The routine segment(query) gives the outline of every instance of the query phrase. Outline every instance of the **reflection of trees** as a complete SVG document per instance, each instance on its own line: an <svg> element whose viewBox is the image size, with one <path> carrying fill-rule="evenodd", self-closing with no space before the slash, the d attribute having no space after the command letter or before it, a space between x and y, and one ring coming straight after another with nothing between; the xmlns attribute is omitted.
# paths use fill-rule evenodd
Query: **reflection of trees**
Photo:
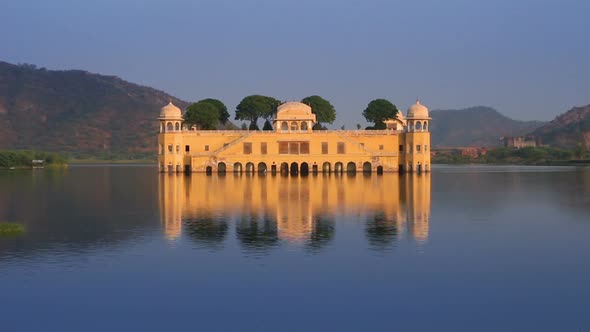
<svg viewBox="0 0 590 332"><path fill-rule="evenodd" d="M276 219L272 219L267 216L259 217L255 215L244 215L236 225L236 233L243 250L254 252L268 252L272 247L276 246L279 242L277 223Z"/></svg>
<svg viewBox="0 0 590 332"><path fill-rule="evenodd" d="M384 212L377 212L371 217L367 218L366 233L371 250L386 251L390 249L398 235L398 228L397 223L393 220L388 220L385 216Z"/></svg>
<svg viewBox="0 0 590 332"><path fill-rule="evenodd" d="M311 233L306 246L309 251L314 252L318 252L333 240L335 231L335 224L333 219L325 216L317 216L313 221Z"/></svg>
<svg viewBox="0 0 590 332"><path fill-rule="evenodd" d="M200 246L212 249L218 249L222 247L222 244L226 236L228 230L228 226L224 216L216 217L205 215L201 215L190 219L183 220L184 226L184 231L188 236L192 240Z"/></svg>

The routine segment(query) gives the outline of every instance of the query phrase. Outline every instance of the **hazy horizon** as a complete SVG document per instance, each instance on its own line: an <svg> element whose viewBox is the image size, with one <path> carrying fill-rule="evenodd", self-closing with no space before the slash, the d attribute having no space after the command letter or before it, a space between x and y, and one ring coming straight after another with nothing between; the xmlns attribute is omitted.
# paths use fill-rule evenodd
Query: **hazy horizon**
<svg viewBox="0 0 590 332"><path fill-rule="evenodd" d="M585 14L589 12L590 4L576 1L496 1L492 2L450 1L422 1L416 2L364 1L360 3L341 3L335 0L265 1L169 1L161 4L156 1L106 0L99 3L80 3L70 0L57 0L50 3L23 0L6 2L0 17L0 40L6 47L0 48L0 60L12 63L29 63L50 69L80 69L106 75L114 75L131 82L156 88L190 102L209 97L221 99L232 112L242 97L252 94L266 94L281 100L299 100L309 95L318 94L331 101L338 111L334 127L365 123L360 113L373 98L388 98L403 111L418 98L431 109L458 109L481 105L489 106L514 119L547 121L572 107L590 104L589 86L584 79L590 75L589 44L585 42L590 26Z"/></svg>

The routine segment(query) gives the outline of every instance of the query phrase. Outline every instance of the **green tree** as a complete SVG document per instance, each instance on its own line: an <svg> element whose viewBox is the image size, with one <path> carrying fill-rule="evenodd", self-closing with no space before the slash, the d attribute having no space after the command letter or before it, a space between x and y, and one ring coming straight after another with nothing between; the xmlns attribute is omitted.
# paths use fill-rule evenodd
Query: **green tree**
<svg viewBox="0 0 590 332"><path fill-rule="evenodd" d="M253 95L243 98L242 100L236 108L236 113L235 120L243 120L250 121L249 130L258 130L257 121L260 117L269 120L274 115L280 102L274 98L260 95Z"/></svg>
<svg viewBox="0 0 590 332"><path fill-rule="evenodd" d="M269 120L266 120L265 122L262 130L268 131L272 131L273 129L272 125Z"/></svg>
<svg viewBox="0 0 590 332"><path fill-rule="evenodd" d="M396 118L399 111L396 106L389 101L385 99L375 99L369 103L367 107L362 114L368 122L374 123L374 127L368 127L368 129L385 129L386 127L384 121L388 119Z"/></svg>
<svg viewBox="0 0 590 332"><path fill-rule="evenodd" d="M578 160L582 160L584 157L586 150L584 145L583 142L578 142L576 146L573 151L574 154Z"/></svg>
<svg viewBox="0 0 590 332"><path fill-rule="evenodd" d="M305 98L300 102L307 104L312 108L312 112L316 115L316 122L321 125L317 126L322 129L321 123L328 123L332 124L335 120L336 116L336 112L334 106L330 102L323 98L317 95L313 95Z"/></svg>
<svg viewBox="0 0 590 332"><path fill-rule="evenodd" d="M198 129L205 130L210 130L215 129L219 123L219 111L215 106L208 102L198 102L192 104L188 107L186 112L184 116L184 122L190 125L196 125Z"/></svg>
<svg viewBox="0 0 590 332"><path fill-rule="evenodd" d="M215 107L219 113L219 121L220 123L225 125L229 119L230 115L224 103L219 100L211 98L207 98L199 101L196 103L208 103Z"/></svg>

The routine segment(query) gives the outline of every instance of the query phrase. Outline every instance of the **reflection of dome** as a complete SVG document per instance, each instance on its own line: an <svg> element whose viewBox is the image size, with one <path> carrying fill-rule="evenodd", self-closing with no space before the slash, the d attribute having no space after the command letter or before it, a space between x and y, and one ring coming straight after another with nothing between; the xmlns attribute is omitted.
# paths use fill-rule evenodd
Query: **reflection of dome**
<svg viewBox="0 0 590 332"><path fill-rule="evenodd" d="M170 101L167 105L161 108L160 117L161 118L181 118L182 114L181 110Z"/></svg>
<svg viewBox="0 0 590 332"><path fill-rule="evenodd" d="M429 118L429 113L428 108L421 104L419 100L417 100L415 104L411 106L408 110L407 115L408 118Z"/></svg>

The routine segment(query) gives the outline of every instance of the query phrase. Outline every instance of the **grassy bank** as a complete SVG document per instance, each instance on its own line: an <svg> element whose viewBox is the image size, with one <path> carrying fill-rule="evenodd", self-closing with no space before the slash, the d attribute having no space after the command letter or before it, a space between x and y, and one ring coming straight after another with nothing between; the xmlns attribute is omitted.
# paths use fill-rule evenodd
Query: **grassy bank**
<svg viewBox="0 0 590 332"><path fill-rule="evenodd" d="M524 165L590 165L590 156L587 151L582 151L571 149L564 149L545 147L526 147L521 149L505 148L498 148L488 150L476 156L465 155L461 154L459 150L453 153L435 153L432 157L432 164L473 164Z"/></svg>
<svg viewBox="0 0 590 332"><path fill-rule="evenodd" d="M131 164L129 165L138 164L157 164L156 160L152 159L124 159L120 160L114 159L115 160L93 159L73 159L69 161L69 165L79 165L102 164Z"/></svg>
<svg viewBox="0 0 590 332"><path fill-rule="evenodd" d="M57 153L48 152L31 150L0 150L0 169L30 169L33 165L33 160L43 160L43 167L56 168L62 168L67 166L67 161L65 157Z"/></svg>
<svg viewBox="0 0 590 332"><path fill-rule="evenodd" d="M25 232L25 228L24 225L19 224L15 223L7 223L3 222L5 223L0 223L0 236L3 235L14 235L21 234Z"/></svg>

